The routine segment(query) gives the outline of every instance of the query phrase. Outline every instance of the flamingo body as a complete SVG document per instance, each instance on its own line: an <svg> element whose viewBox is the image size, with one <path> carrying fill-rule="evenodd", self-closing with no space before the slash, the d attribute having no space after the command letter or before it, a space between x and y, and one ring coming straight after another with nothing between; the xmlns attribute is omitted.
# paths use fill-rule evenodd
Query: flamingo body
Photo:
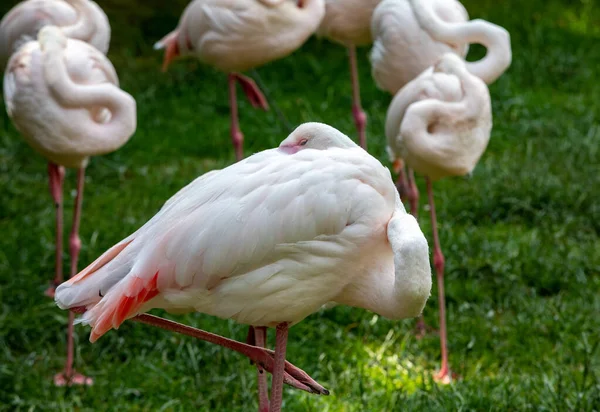
<svg viewBox="0 0 600 412"><path fill-rule="evenodd" d="M57 28L48 26L50 30L40 32L39 40L26 43L11 57L4 78L4 96L8 114L27 142L36 150L52 162L66 167L77 168L85 165L88 157L112 152L128 141L136 127L136 104L133 98L118 87L118 78L114 68L108 59L94 47L82 41L66 38Z"/></svg>
<svg viewBox="0 0 600 412"><path fill-rule="evenodd" d="M469 73L463 60L449 52L432 68L428 69L398 92L388 110L386 120L386 134L388 142L388 150L393 162L397 158L403 158L409 167L433 180L448 176L464 175L471 172L485 150L489 141L492 124L491 104L488 88L482 80Z"/></svg>
<svg viewBox="0 0 600 412"><path fill-rule="evenodd" d="M156 307L179 311L197 311L257 326L273 326L283 323L297 323L329 301L370 309L390 318L411 317L420 313L430 293L431 279L427 243L414 218L406 213L400 201L388 170L340 132L326 125L311 123L298 127L278 148L258 153L225 169L200 177L177 194L143 227L110 249L87 268L57 289L56 300L61 308L87 306L82 322L93 325L92 340L136 314Z"/></svg>
<svg viewBox="0 0 600 412"><path fill-rule="evenodd" d="M394 94L423 71L437 62L444 53L453 52L462 57L466 56L468 49L468 42L455 43L448 41L439 41L431 37L430 33L423 27L415 14L414 8L422 7L424 2L432 3L432 7L443 21L453 23L465 23L468 19L468 13L461 3L455 0L422 0L423 3L407 0L383 0L374 11L371 25L374 40L371 54L372 74L378 86L382 89Z"/></svg>
<svg viewBox="0 0 600 412"><path fill-rule="evenodd" d="M3 68L10 56L22 45L28 41L37 39L37 34L42 27L49 25L57 26L61 28L67 37L84 41L92 45L105 55L108 51L111 31L107 16L95 2L90 0L27 0L18 4L5 15L0 23L0 63Z"/></svg>
<svg viewBox="0 0 600 412"><path fill-rule="evenodd" d="M192 55L200 60L225 72L245 71L287 56L301 46L316 30L324 14L323 0L306 0L303 7L299 7L293 2L285 0L273 2L254 0L196 0L189 4L183 13L177 29L164 39L174 39L177 43L179 55ZM158 47L163 43L159 42Z"/></svg>
<svg viewBox="0 0 600 412"><path fill-rule="evenodd" d="M371 18L374 10L381 0L326 0L325 5L325 15L317 31L317 35L322 36L341 44L347 47L352 46L364 46L372 43L371 27Z"/></svg>

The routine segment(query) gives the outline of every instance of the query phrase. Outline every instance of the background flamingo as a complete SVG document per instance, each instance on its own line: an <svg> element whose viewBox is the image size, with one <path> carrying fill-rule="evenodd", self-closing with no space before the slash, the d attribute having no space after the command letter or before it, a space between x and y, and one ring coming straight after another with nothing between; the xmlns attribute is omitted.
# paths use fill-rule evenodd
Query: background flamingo
<svg viewBox="0 0 600 412"><path fill-rule="evenodd" d="M486 57L476 62L467 63L468 70L489 84L496 80L509 66L511 62L510 35L504 28L480 19L468 21L468 13L461 3L455 0L384 0L375 9L372 20L373 46L371 53L372 74L378 86L394 95L403 87L426 69L438 61L444 53L452 52L464 58L471 43L483 44L487 49ZM416 215L419 196L413 173L410 169L407 179L404 174L404 167L401 158L396 157L397 161L393 170L399 174L398 186L401 192L406 194L411 206L411 213Z"/></svg>
<svg viewBox="0 0 600 412"><path fill-rule="evenodd" d="M94 47L82 41L67 38L60 29L54 26L46 26L39 32L38 41L27 42L11 57L4 78L4 98L9 116L26 141L49 161L48 168L51 194L56 205L56 272L54 283L46 293L53 296L54 286L62 282L62 216L63 206L62 187L65 167L79 169L72 230L69 239L71 262L71 276L77 272L77 261L81 243L78 233L82 203L85 168L90 156L112 152L124 144L134 132L136 127L136 101L128 94L119 89L117 75L110 61ZM64 372L56 375L54 380L57 385L91 383L91 379L75 373L72 368L73 346L73 318L72 313L69 317L67 358Z"/></svg>
<svg viewBox="0 0 600 412"><path fill-rule="evenodd" d="M325 0L325 15L317 32L318 35L323 36L348 48L353 97L352 111L359 138L360 145L366 150L366 130L367 116L362 107L360 97L360 89L356 55L356 46L364 46L372 43L370 23L372 14L376 6L382 0Z"/></svg>
<svg viewBox="0 0 600 412"><path fill-rule="evenodd" d="M164 71L175 57L192 55L201 61L229 74L229 99L231 110L231 136L238 161L243 158L243 135L239 126L236 92L236 82L240 83L252 106L268 110L267 101L252 79L242 75L238 72L249 70L289 55L303 44L317 28L324 14L324 0L300 0L298 4L285 0L240 0L236 1L206 0L195 0L187 6L182 15L178 27L154 45L156 49L165 49Z"/></svg>
<svg viewBox="0 0 600 412"><path fill-rule="evenodd" d="M386 134L388 142L388 150L393 159L402 157L409 167L426 176L434 243L434 253L433 258L437 276L440 317L440 332L442 359L441 368L436 378L444 382L449 382L450 376L448 360L444 286L444 258L440 246L432 186L432 182L446 176L462 176L471 172L486 148L489 141L492 124L491 104L488 88L482 80L470 73L464 61L453 53L447 53L434 67L427 70L414 80L406 85L394 98L388 110L386 120Z"/></svg>
<svg viewBox="0 0 600 412"><path fill-rule="evenodd" d="M18 4L5 15L0 23L0 64L3 70L11 55L24 43L31 40L35 40L40 29L47 25L59 26L67 37L84 41L92 45L104 54L108 53L111 32L108 18L99 6L94 1L88 0L27 0Z"/></svg>
<svg viewBox="0 0 600 412"><path fill-rule="evenodd" d="M275 149L264 151L204 178L197 179L172 199L140 229L107 251L86 269L57 289L56 300L61 308L87 307L81 322L92 325L91 342L129 318L153 308L182 311L197 311L255 326L277 328L270 411L275 412L281 409L283 375L288 329L330 301L368 309L393 319L418 316L430 294L431 278L427 243L414 217L405 212L388 170L336 129L319 123L309 123L300 126Z"/></svg>

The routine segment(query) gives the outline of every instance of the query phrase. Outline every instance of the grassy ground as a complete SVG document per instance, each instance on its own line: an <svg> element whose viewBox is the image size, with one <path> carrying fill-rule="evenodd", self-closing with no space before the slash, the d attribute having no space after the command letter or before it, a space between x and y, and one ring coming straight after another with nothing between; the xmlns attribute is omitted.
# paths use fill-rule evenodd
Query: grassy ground
<svg viewBox="0 0 600 412"><path fill-rule="evenodd" d="M414 321L390 322L365 311L341 307L313 315L291 330L288 358L333 391L330 397L315 397L287 389L284 395L285 409L299 411L460 410L600 410L600 207L597 201L600 194L600 83L596 80L600 67L600 13L591 1L468 1L464 2L473 17L483 17L502 25L511 32L514 57L512 68L491 88L495 125L489 148L470 179L448 179L436 185L442 243L447 257L447 294L451 365L461 378L450 386L439 386L430 379L439 362L438 338L432 334L419 342L412 333ZM54 388L50 379L64 361L66 314L41 294L53 272L53 209L47 190L45 161L22 141L0 107L0 410L253 410L255 406L255 372L245 359L224 350L137 324L127 324L92 345L87 342L89 329L77 327L76 366L96 380L93 388ZM139 125L135 138L116 154L93 159L88 169L81 234L83 245L81 267L146 221L171 194L203 172L232 163L233 157L228 135L228 112L225 76L191 61L176 63L167 76L158 73L160 57L151 51L151 44L174 26L185 1L124 2L101 1L113 23L114 39L110 55L120 75L123 87L137 98ZM271 95L292 125L312 120L327 122L354 136L350 112L350 88L344 49L313 38L299 53L258 70ZM273 112L259 113L242 101L242 127L247 138L247 154L277 145L289 132ZM369 116L370 152L384 160L383 121L390 97L374 88L365 51L360 51L364 106ZM201 315L178 316L177 320L243 340L247 327ZM69 229L73 202L74 172L67 173L66 222ZM424 311L427 323L438 327L436 290ZM426 207L421 207L423 229L429 234ZM472 48L472 57L481 55L481 48ZM0 13L16 2L0 5Z"/></svg>

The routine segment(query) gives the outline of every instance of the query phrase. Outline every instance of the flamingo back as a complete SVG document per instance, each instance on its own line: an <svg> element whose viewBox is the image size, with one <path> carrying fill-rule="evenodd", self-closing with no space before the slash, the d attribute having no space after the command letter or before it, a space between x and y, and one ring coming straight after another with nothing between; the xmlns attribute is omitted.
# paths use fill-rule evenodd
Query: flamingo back
<svg viewBox="0 0 600 412"><path fill-rule="evenodd" d="M110 27L107 16L96 3L90 0L28 0L18 4L5 15L0 23L0 64L4 67L12 54L18 50L26 41L36 40L39 30L49 24L63 28L67 36L87 42L95 47L105 55L108 51L110 39Z"/></svg>
<svg viewBox="0 0 600 412"><path fill-rule="evenodd" d="M457 23L468 21L468 13L459 1L453 0L421 0L417 1L407 0L384 0L378 5L373 14L371 25L374 41L370 56L372 67L372 74L379 87L395 95L401 88L439 60L444 53L452 52L462 57L466 56L468 49L468 42L457 44L447 43L434 40L426 30L421 27L414 13L413 7L422 7L419 2L434 2L433 8L443 21Z"/></svg>
<svg viewBox="0 0 600 412"><path fill-rule="evenodd" d="M226 72L248 70L287 56L301 46L315 31L324 14L323 0L305 0L305 7L299 8L295 2L285 0L274 6L270 6L256 0L195 0L185 9L178 26L178 44L181 55L193 55L202 61Z"/></svg>

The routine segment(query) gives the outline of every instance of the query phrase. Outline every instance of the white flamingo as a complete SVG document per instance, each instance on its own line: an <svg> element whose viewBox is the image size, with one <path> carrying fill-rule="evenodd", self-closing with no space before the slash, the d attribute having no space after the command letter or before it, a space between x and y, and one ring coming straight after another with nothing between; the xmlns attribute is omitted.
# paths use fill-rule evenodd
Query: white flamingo
<svg viewBox="0 0 600 412"><path fill-rule="evenodd" d="M440 319L440 332L442 359L441 369L435 377L444 382L451 380L448 361L444 287L444 260L439 241L432 185L432 181L448 176L460 176L470 173L487 147L492 126L492 120L490 96L486 84L479 78L470 73L464 61L454 54L448 53L432 68L427 70L400 90L393 100L388 110L386 120L386 133L391 160L404 159L409 167L426 176L434 242L434 251L433 258L438 284Z"/></svg>
<svg viewBox="0 0 600 412"><path fill-rule="evenodd" d="M325 37L348 48L353 97L352 111L359 138L360 145L366 150L366 130L367 116L361 105L359 80L356 56L356 46L365 46L372 43L371 26L371 19L374 9L381 0L325 0L325 15L318 30L317 35Z"/></svg>
<svg viewBox="0 0 600 412"><path fill-rule="evenodd" d="M92 45L104 54L108 53L111 32L108 18L99 6L94 1L88 0L27 0L16 5L3 17L0 23L0 64L3 70L11 55L23 44L28 41L37 39L37 35L40 29L48 24L60 27L67 37L84 41Z"/></svg>
<svg viewBox="0 0 600 412"><path fill-rule="evenodd" d="M129 318L154 308L204 313L262 328L272 327L277 329L270 412L280 411L288 328L319 309L324 303L333 302L368 309L394 320L420 315L430 293L431 277L427 243L414 217L405 212L388 169L336 129L319 123L308 123L300 126L275 149L263 151L224 169L199 178L177 194L151 219L137 231L111 248L84 270L57 288L56 301L61 308L87 308L81 322L92 325L91 342ZM241 352L262 366L262 349L213 337L211 341ZM314 392L325 393L318 387L312 386ZM269 407L261 402L261 410Z"/></svg>
<svg viewBox="0 0 600 412"><path fill-rule="evenodd" d="M510 65L512 59L509 33L504 28L480 19L468 21L468 15L461 3L455 0L383 0L375 10L372 18L373 47L371 52L372 74L378 86L394 95L409 82L440 59L443 54L451 52L465 58L470 43L483 44L487 49L487 55L479 61L466 63L468 70L489 84L493 83ZM405 178L402 159L398 158L394 168L395 172L399 173L399 189L408 196L413 214L417 213L418 194L412 171Z"/></svg>
<svg viewBox="0 0 600 412"><path fill-rule="evenodd" d="M54 296L54 287L62 282L62 220L63 204L62 187L64 176L64 167L78 168L78 179L72 230L69 239L71 262L71 276L77 272L77 261L81 243L78 233L81 210L85 170L89 157L111 152L122 146L134 132L136 127L136 101L128 94L119 89L117 75L110 61L94 47L82 41L67 38L60 29L54 26L46 26L38 33L38 41L27 42L10 58L4 78L4 97L8 115L27 142L48 160L50 191L56 206L56 272L54 282L47 291L48 295ZM65 371L55 376L55 384L89 384L92 380L72 371L73 346L72 333L73 316L69 316L68 349Z"/></svg>
<svg viewBox="0 0 600 412"><path fill-rule="evenodd" d="M229 99L231 111L231 135L237 160L243 159L243 135L239 126L236 92L236 83L239 83L253 106L267 110L268 106L266 99L253 80L239 73L287 56L300 47L315 31L324 15L324 0L300 0L296 3L286 0L194 0L184 10L177 28L154 45L156 49L165 49L164 71L175 57L182 56L192 56L228 74L229 90Z"/></svg>

